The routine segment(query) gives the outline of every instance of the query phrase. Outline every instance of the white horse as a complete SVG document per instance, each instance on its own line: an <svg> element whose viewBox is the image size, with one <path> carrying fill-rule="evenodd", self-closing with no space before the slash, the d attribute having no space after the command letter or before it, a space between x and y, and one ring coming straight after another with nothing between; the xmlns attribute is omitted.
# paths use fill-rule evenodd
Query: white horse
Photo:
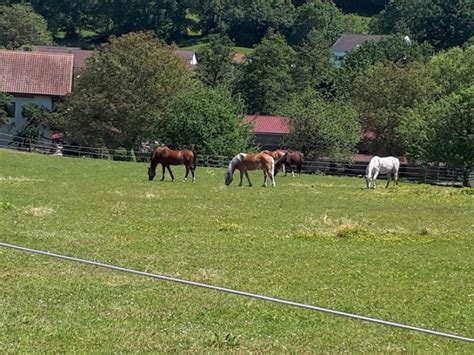
<svg viewBox="0 0 474 355"><path fill-rule="evenodd" d="M395 184L398 184L398 175L400 164L399 159L395 157L390 156L381 158L375 155L370 161L367 167L365 179L366 181L367 188L373 187L375 190L376 184L375 182L379 174L387 174L387 181L386 188L388 187L391 180L391 175L393 172L394 176Z"/></svg>
<svg viewBox="0 0 474 355"><path fill-rule="evenodd" d="M247 170L253 170L262 169L264 173L264 181L263 186L266 187L267 185L267 177L269 177L272 183L272 187L275 187L275 183L274 174L275 163L273 157L264 153L252 154L239 153L233 158L229 164L226 174L225 179L225 185L229 186L232 182L234 172L237 168L240 172L240 182L239 186L242 186L243 182L244 173L249 183L249 186L252 186Z"/></svg>

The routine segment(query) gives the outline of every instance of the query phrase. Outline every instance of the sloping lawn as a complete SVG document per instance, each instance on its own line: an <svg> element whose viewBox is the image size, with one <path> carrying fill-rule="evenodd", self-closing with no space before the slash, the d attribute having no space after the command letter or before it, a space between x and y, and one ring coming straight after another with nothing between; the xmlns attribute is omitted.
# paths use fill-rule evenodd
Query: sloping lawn
<svg viewBox="0 0 474 355"><path fill-rule="evenodd" d="M224 186L224 169L197 168L197 183L147 181L146 164L43 156L0 150L0 241L251 292L462 335L474 337L474 234L473 191L407 183L389 189L365 190L362 179L308 175L297 178L278 176L276 189L261 188L262 172L250 174L255 187ZM236 351L269 352L408 352L473 353L472 344L380 326L186 286L178 285L0 248L0 348L7 352L60 352L65 351L140 352L149 351L192 352ZM184 169L174 168L177 178L184 174Z"/></svg>

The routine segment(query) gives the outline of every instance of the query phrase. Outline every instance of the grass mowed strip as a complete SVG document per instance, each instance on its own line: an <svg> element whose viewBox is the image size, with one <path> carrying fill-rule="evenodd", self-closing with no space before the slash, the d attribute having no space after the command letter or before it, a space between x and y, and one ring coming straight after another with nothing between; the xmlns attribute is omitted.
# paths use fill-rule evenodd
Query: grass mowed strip
<svg viewBox="0 0 474 355"><path fill-rule="evenodd" d="M146 164L139 164L42 156L0 150L0 241L236 289L472 337L474 333L473 231L474 223L472 190L403 183L398 187L366 191L362 179L315 176L285 177L278 175L276 189L258 187L263 180L261 171L250 174L255 187L223 186L224 169L197 168L197 183L147 181ZM168 283L0 248L0 347L6 351L46 350L51 351L207 351L222 350L251 351L406 351L473 352L470 344L379 326L186 286ZM184 169L174 168L176 178L184 176Z"/></svg>

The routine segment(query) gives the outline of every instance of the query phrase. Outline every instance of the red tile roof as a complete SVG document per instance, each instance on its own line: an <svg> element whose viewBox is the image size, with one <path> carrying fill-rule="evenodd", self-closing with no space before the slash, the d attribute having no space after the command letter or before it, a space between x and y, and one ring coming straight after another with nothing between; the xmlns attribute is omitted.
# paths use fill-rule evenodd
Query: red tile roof
<svg viewBox="0 0 474 355"><path fill-rule="evenodd" d="M235 53L233 56L233 62L236 64L240 64L244 61L245 55L244 53Z"/></svg>
<svg viewBox="0 0 474 355"><path fill-rule="evenodd" d="M71 47L49 46L33 46L33 50L37 52L49 53L58 54L65 54L69 53L74 55L74 70L75 72L83 70L85 67L87 58L92 56L97 52L92 50L84 50L80 48L76 47Z"/></svg>
<svg viewBox="0 0 474 355"><path fill-rule="evenodd" d="M0 91L15 94L31 94L55 96L63 96L71 92L72 87L73 61L74 57L70 54L48 54L44 53L15 51L0 50Z"/></svg>
<svg viewBox="0 0 474 355"><path fill-rule="evenodd" d="M244 121L252 124L253 129L254 133L273 134L289 134L289 129L288 118L280 116L273 116L251 115L247 115L244 117Z"/></svg>

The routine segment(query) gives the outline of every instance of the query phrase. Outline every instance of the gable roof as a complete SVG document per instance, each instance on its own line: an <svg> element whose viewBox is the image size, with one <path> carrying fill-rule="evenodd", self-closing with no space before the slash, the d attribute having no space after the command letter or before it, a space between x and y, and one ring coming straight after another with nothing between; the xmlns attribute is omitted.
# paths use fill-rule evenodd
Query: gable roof
<svg viewBox="0 0 474 355"><path fill-rule="evenodd" d="M75 72L83 70L85 67L87 58L92 56L97 52L92 50L85 50L78 47L71 47L49 46L33 46L33 51L46 53L59 54L74 54L74 70Z"/></svg>
<svg viewBox="0 0 474 355"><path fill-rule="evenodd" d="M363 43L369 41L378 41L392 37L389 35L374 35L352 34L342 34L339 38L333 45L330 50L334 52L344 52L353 49L357 47Z"/></svg>
<svg viewBox="0 0 474 355"><path fill-rule="evenodd" d="M252 115L251 115L246 115L244 118L244 122L251 123L254 133L269 134L289 134L289 126L287 117L279 116Z"/></svg>
<svg viewBox="0 0 474 355"><path fill-rule="evenodd" d="M174 50L174 52L175 54L183 59L185 63L188 68L193 69L196 67L197 63L196 56L194 51L180 50Z"/></svg>
<svg viewBox="0 0 474 355"><path fill-rule="evenodd" d="M73 55L69 54L52 54L32 52L0 50L0 91L15 94L32 94L54 96L63 96L70 93L72 88L73 66Z"/></svg>

